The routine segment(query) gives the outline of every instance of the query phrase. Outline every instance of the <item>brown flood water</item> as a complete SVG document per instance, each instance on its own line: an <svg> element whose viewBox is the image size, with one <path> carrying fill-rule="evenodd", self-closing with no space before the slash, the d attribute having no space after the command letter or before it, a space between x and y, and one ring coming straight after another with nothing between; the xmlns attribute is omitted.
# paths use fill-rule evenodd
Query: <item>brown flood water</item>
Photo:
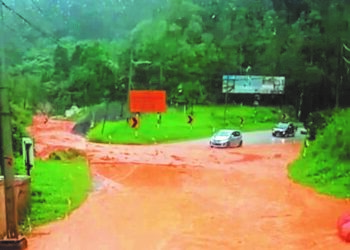
<svg viewBox="0 0 350 250"><path fill-rule="evenodd" d="M201 250L237 250L266 250L270 249L295 250L313 249L336 250L349 249L349 245L341 241L337 235L336 223L339 216L350 210L349 201L335 199L317 194L312 190L291 182L287 176L287 164L297 157L300 150L300 144L266 145L255 145L229 149L211 149L206 145L183 143L162 145L142 146L107 145L88 143L85 139L70 133L73 126L72 122L49 120L45 125L38 115L30 129L35 138L37 155L44 158L53 150L71 147L85 151L94 177L94 188L85 203L64 220L52 223L35 229L28 238L30 250L96 250Z"/></svg>

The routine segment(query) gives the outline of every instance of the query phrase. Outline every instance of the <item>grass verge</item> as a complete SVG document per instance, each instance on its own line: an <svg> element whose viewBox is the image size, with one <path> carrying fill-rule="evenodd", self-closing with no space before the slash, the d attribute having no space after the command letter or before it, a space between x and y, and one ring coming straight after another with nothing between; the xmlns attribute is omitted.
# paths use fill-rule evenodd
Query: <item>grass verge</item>
<svg viewBox="0 0 350 250"><path fill-rule="evenodd" d="M312 142L308 148L303 148L300 158L290 165L289 170L289 176L295 181L313 188L321 193L331 195L340 198L350 198L350 131L348 128L350 120L350 109L335 112L330 123L319 133L315 141Z"/></svg>
<svg viewBox="0 0 350 250"><path fill-rule="evenodd" d="M35 165L31 172L31 210L25 223L31 226L38 226L55 220L62 219L79 206L86 199L88 194L91 189L91 179L90 172L85 159L81 158L75 158L77 159L67 161L65 160L49 160L45 161L41 160L36 160ZM17 166L22 165L22 159L18 158ZM18 174L23 174L24 169L19 169Z"/></svg>
<svg viewBox="0 0 350 250"><path fill-rule="evenodd" d="M185 113L183 109L169 108L166 113L162 114L161 123L157 128L157 114L141 114L139 128L136 130L130 127L126 120L115 122L108 121L104 124L100 123L88 133L89 141L119 144L147 144L178 141L210 137L215 131L226 128L237 129L244 131L249 131L271 129L281 118L284 111L278 108L270 107L228 106L225 112L225 106L195 106L193 116L194 120L192 126L188 122L188 113ZM243 125L241 125L241 118L243 118Z"/></svg>

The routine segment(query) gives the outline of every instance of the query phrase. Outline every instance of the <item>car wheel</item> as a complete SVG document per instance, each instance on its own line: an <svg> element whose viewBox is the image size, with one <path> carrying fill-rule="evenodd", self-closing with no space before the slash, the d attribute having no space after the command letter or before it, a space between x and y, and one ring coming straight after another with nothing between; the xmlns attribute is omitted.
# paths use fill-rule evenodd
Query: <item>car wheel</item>
<svg viewBox="0 0 350 250"><path fill-rule="evenodd" d="M243 143L243 141L240 141L239 145L238 146L238 147L242 147Z"/></svg>

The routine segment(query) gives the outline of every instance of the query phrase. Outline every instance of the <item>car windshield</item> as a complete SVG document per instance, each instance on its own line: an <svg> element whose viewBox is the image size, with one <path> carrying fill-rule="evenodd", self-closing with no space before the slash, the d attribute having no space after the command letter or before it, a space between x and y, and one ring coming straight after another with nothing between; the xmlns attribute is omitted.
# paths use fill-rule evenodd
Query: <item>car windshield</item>
<svg viewBox="0 0 350 250"><path fill-rule="evenodd" d="M288 127L288 123L278 123L276 127L280 129L286 129Z"/></svg>
<svg viewBox="0 0 350 250"><path fill-rule="evenodd" d="M216 133L216 136L227 136L231 135L232 132L230 131L220 131Z"/></svg>

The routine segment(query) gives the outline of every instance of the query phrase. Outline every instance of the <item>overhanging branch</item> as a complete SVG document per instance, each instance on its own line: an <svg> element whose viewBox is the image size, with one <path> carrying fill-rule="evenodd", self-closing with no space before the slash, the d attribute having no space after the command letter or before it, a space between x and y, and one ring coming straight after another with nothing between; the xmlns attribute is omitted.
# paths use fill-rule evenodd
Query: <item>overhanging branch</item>
<svg viewBox="0 0 350 250"><path fill-rule="evenodd" d="M343 47L349 52L350 52L350 48L345 45L347 44L343 43Z"/></svg>
<svg viewBox="0 0 350 250"><path fill-rule="evenodd" d="M350 64L350 60L343 56L344 61L348 64Z"/></svg>

